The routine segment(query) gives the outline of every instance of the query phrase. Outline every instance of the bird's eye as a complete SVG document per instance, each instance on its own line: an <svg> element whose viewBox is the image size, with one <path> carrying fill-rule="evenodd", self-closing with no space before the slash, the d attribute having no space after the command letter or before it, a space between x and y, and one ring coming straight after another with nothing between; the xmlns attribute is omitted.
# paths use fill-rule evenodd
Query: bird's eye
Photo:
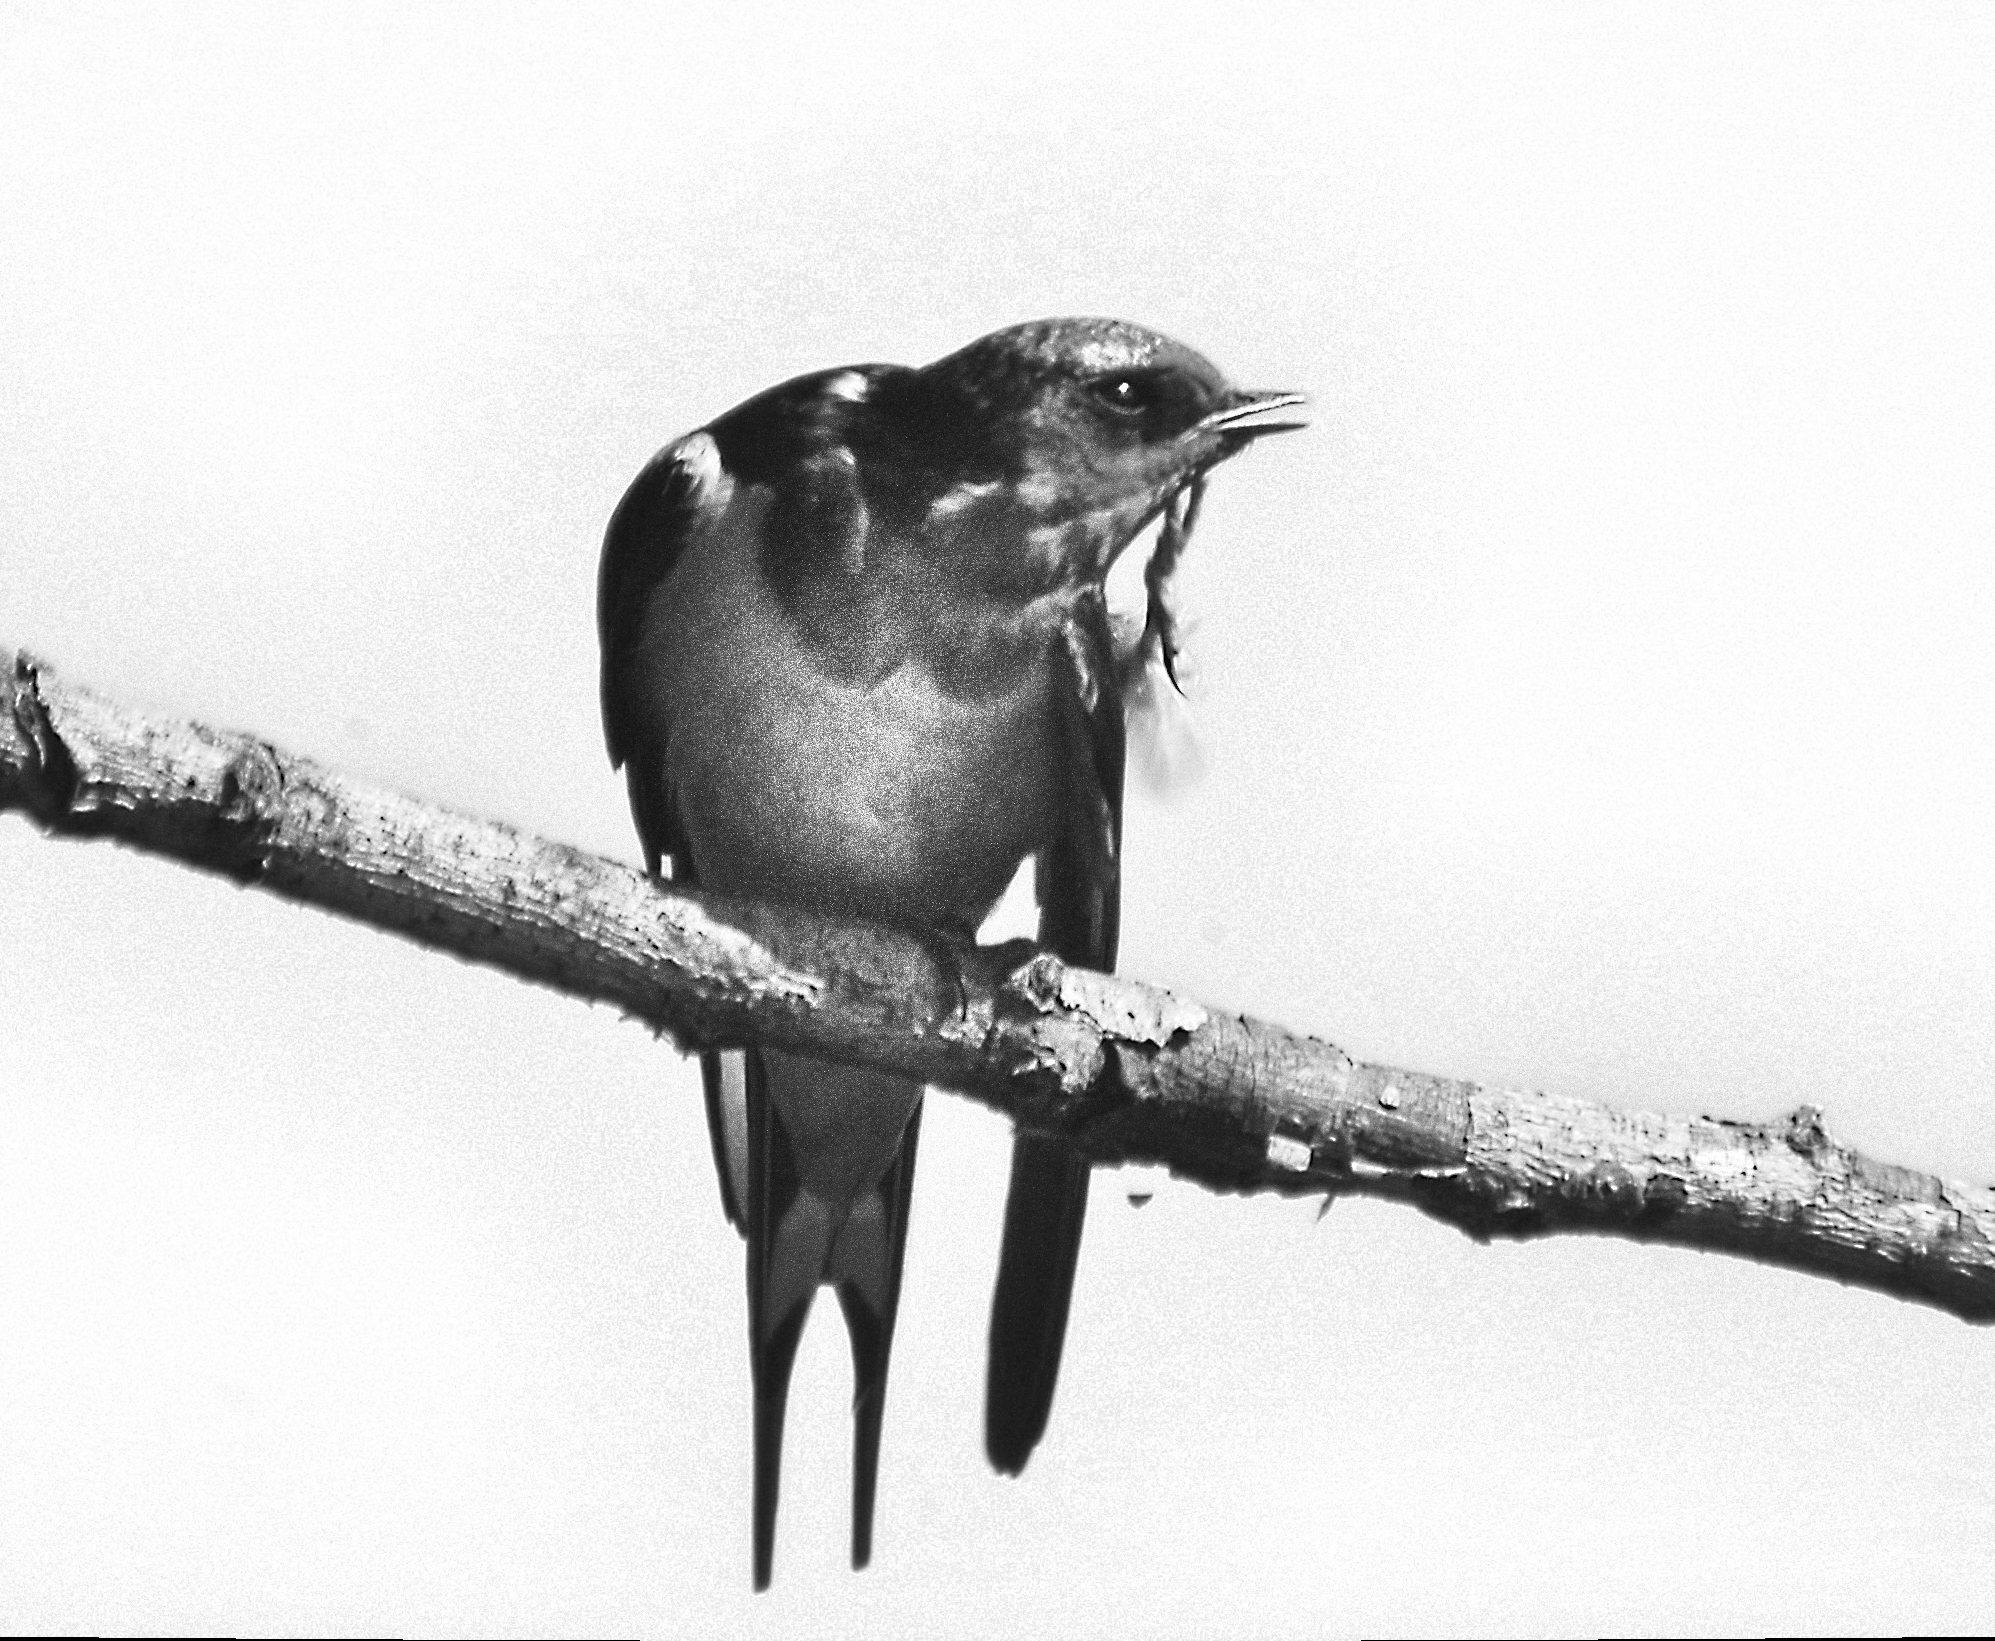
<svg viewBox="0 0 1995 1641"><path fill-rule="evenodd" d="M1138 376L1107 376L1099 379L1090 385L1096 399L1111 409L1125 415L1136 416L1150 408L1155 396L1150 382Z"/></svg>

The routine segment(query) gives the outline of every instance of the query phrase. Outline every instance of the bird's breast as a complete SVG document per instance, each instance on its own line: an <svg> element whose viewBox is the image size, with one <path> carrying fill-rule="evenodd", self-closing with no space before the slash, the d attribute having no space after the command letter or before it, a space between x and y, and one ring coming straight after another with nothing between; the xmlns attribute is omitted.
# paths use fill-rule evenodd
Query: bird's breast
<svg viewBox="0 0 1995 1641"><path fill-rule="evenodd" d="M877 633L877 666L834 667L789 617L763 572L757 545L764 497L744 487L699 534L646 613L639 711L658 715L668 750L665 777L701 883L717 890L905 924L974 929L1003 890L1022 858L1042 845L1054 807L1056 735L1048 651L1025 636L999 647L966 690L961 668L924 659L918 633Z"/></svg>

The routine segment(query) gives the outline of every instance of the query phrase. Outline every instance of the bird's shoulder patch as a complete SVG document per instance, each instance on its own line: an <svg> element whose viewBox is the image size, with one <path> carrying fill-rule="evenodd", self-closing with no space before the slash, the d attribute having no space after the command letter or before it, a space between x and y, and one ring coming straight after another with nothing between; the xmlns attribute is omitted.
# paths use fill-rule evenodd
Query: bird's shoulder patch
<svg viewBox="0 0 1995 1641"><path fill-rule="evenodd" d="M870 364L818 371L792 379L751 397L715 420L708 428L730 473L742 483L781 485L814 455L832 446L864 442L880 414L876 400L898 378L911 374L904 367Z"/></svg>
<svg viewBox="0 0 1995 1641"><path fill-rule="evenodd" d="M869 504L857 454L844 444L828 443L809 452L782 477L767 484L768 506L763 516L759 555L762 571L787 621L816 649L842 652L858 640L868 594L864 575L874 551L875 514Z"/></svg>
<svg viewBox="0 0 1995 1641"><path fill-rule="evenodd" d="M723 462L718 444L709 432L700 430L687 435L666 448L660 457L672 465L678 477L688 488L691 502L698 509L712 511L723 510L732 494L733 482Z"/></svg>
<svg viewBox="0 0 1995 1641"><path fill-rule="evenodd" d="M868 368L847 368L834 373L823 383L822 391L829 397L850 403L861 403L869 397L872 386L872 375Z"/></svg>
<svg viewBox="0 0 1995 1641"><path fill-rule="evenodd" d="M785 618L835 676L869 676L879 668L877 635L868 619L866 573L873 565L882 522L874 491L889 503L895 491L892 437L874 400L877 387L901 372L900 367L854 366L798 378L737 406L712 427L728 471L767 500L760 518L757 551L760 569Z"/></svg>

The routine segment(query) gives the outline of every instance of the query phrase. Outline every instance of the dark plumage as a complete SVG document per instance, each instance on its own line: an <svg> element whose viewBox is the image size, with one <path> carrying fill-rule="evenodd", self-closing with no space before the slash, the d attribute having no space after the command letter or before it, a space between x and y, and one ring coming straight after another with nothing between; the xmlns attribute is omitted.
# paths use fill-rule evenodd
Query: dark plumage
<svg viewBox="0 0 1995 1641"><path fill-rule="evenodd" d="M1111 563L1143 527L1259 434L1299 424L1272 419L1300 396L1236 393L1204 358L1158 334L1111 319L1052 319L996 332L922 369L871 364L802 376L758 395L660 452L638 476L609 523L598 591L604 716L611 761L624 769L648 869L677 881L970 939L1025 857L1036 856L1042 942L1067 960L1106 970L1116 958L1124 733L1120 667L1101 589ZM853 1564L868 1560L882 1406L898 1295L922 1090L894 1077L761 1050L702 1056L709 1116L726 1213L746 1235L755 1413L754 1578L769 1581L786 1390L797 1343L816 1286L834 1284L852 1337L856 1377ZM1043 1431L1054 1387L1087 1196L1087 1164L1057 1136L1018 1136L991 1332L986 1448L999 1470L1017 1474Z"/></svg>

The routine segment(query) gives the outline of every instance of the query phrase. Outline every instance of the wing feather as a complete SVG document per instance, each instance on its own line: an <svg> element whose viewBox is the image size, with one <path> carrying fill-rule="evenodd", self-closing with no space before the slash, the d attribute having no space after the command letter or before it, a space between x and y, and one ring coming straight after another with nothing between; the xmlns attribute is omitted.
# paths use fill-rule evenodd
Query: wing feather
<svg viewBox="0 0 1995 1641"><path fill-rule="evenodd" d="M1087 1159L1059 1136L1021 1132L1016 1138L997 1283L993 1303L986 1405L986 1447L992 1464L1004 1474L1019 1474L1045 1429L1057 1379L1090 1183ZM1064 772L1060 812L1053 838L1040 854L1036 871L1040 942L1066 961L1105 971L1114 965L1119 935L1119 864L1125 746L1123 702L1106 607L1097 599L1084 603L1066 632L1058 689Z"/></svg>
<svg viewBox="0 0 1995 1641"><path fill-rule="evenodd" d="M629 800L649 873L687 886L698 879L669 786L666 731L660 713L640 714L639 704L652 700L645 671L644 638L652 603L681 563L703 523L725 508L732 485L713 437L700 430L658 451L629 487L607 526L599 574L597 614L602 657L601 694L606 742L612 766L625 768ZM746 1228L749 1137L743 1057L737 1050L702 1054L702 1077L710 1134L725 1213L736 1228Z"/></svg>

